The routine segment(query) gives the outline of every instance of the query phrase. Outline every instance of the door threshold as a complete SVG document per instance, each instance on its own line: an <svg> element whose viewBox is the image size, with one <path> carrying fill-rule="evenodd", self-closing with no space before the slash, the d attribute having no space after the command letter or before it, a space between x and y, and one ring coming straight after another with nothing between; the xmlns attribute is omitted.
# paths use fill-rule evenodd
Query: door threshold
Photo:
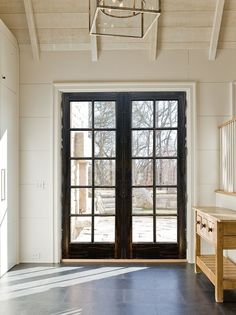
<svg viewBox="0 0 236 315"><path fill-rule="evenodd" d="M62 259L61 262L64 263L70 263L89 264L103 264L112 265L123 264L127 265L127 264L131 265L142 264L150 265L163 264L182 264L187 263L187 259Z"/></svg>

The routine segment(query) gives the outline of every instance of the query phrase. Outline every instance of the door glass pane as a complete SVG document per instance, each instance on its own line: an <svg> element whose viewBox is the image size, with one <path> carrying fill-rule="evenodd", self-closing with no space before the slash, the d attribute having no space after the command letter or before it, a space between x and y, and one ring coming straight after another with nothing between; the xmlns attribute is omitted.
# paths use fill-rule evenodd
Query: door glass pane
<svg viewBox="0 0 236 315"><path fill-rule="evenodd" d="M153 213L153 189L151 188L133 188L132 191L132 210L133 214L148 214Z"/></svg>
<svg viewBox="0 0 236 315"><path fill-rule="evenodd" d="M135 128L152 128L153 126L153 101L133 101L132 104L132 127Z"/></svg>
<svg viewBox="0 0 236 315"><path fill-rule="evenodd" d="M172 157L177 156L177 130L159 130L157 131L156 132L156 156L161 157Z"/></svg>
<svg viewBox="0 0 236 315"><path fill-rule="evenodd" d="M71 185L74 186L91 186L92 184L92 161L90 160L72 160L71 163Z"/></svg>
<svg viewBox="0 0 236 315"><path fill-rule="evenodd" d="M91 128L92 126L92 103L90 102L70 102L70 127L73 128Z"/></svg>
<svg viewBox="0 0 236 315"><path fill-rule="evenodd" d="M136 217L132 217L132 232L133 242L137 243L141 242L153 242L153 217L138 217L134 216Z"/></svg>
<svg viewBox="0 0 236 315"><path fill-rule="evenodd" d="M157 217L156 220L156 236L157 242L172 242L176 243L177 241L177 217L168 217L162 216L164 217Z"/></svg>
<svg viewBox="0 0 236 315"><path fill-rule="evenodd" d="M97 128L116 128L116 110L115 105L116 103L112 101L108 101L102 102L97 101L95 102L94 103L94 127Z"/></svg>
<svg viewBox="0 0 236 315"><path fill-rule="evenodd" d="M97 189L95 189L94 198L94 204L95 214L107 215L110 214L115 214L115 189L101 188Z"/></svg>
<svg viewBox="0 0 236 315"><path fill-rule="evenodd" d="M137 131L132 131L132 156L135 157L146 157L153 156L153 131L147 130L141 130Z"/></svg>
<svg viewBox="0 0 236 315"><path fill-rule="evenodd" d="M157 160L156 161L156 185L177 185L177 159L159 159Z"/></svg>
<svg viewBox="0 0 236 315"><path fill-rule="evenodd" d="M116 149L116 132L114 131L95 131L94 135L95 155L97 157L115 157L116 153L115 151Z"/></svg>
<svg viewBox="0 0 236 315"><path fill-rule="evenodd" d="M174 100L168 100L166 101L157 101L156 104L156 126L159 128L177 127L178 123L178 101Z"/></svg>
<svg viewBox="0 0 236 315"><path fill-rule="evenodd" d="M91 157L92 155L92 132L84 131L74 131L70 133L71 139L70 137L71 147L71 157Z"/></svg>
<svg viewBox="0 0 236 315"><path fill-rule="evenodd" d="M159 214L165 215L172 214L177 214L177 188L157 188L156 191L156 213Z"/></svg>
<svg viewBox="0 0 236 315"><path fill-rule="evenodd" d="M134 159L132 162L132 179L133 185L142 186L154 185L153 184L153 160L149 159Z"/></svg>
<svg viewBox="0 0 236 315"><path fill-rule="evenodd" d="M97 242L115 242L115 217L95 217L95 221L94 222L95 226L94 235L94 241Z"/></svg>
<svg viewBox="0 0 236 315"><path fill-rule="evenodd" d="M74 214L91 214L92 208L92 189L82 188L78 188L74 189L71 189L71 213Z"/></svg>
<svg viewBox="0 0 236 315"><path fill-rule="evenodd" d="M95 186L115 186L115 161L113 160L95 160L94 164L95 178Z"/></svg>
<svg viewBox="0 0 236 315"><path fill-rule="evenodd" d="M71 242L91 242L91 231L92 221L91 217L72 217L71 220Z"/></svg>

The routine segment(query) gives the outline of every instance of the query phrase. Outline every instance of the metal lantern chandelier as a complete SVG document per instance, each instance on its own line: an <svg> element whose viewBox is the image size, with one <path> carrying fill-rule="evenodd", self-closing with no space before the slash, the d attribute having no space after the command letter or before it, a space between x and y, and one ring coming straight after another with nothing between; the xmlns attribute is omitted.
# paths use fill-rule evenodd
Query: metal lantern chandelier
<svg viewBox="0 0 236 315"><path fill-rule="evenodd" d="M90 35L105 36L126 37L135 38L144 38L155 22L156 22L160 15L160 0L90 0Z"/></svg>

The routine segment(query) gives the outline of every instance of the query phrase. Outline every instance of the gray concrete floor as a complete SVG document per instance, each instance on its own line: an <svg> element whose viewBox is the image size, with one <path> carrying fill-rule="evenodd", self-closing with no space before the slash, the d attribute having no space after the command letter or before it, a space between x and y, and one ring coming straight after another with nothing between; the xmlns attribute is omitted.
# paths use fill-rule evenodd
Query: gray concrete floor
<svg viewBox="0 0 236 315"><path fill-rule="evenodd" d="M133 315L182 315L221 314L230 315L236 314L236 291L225 292L225 304L216 304L214 298L214 288L205 276L201 274L195 276L192 265L185 264L148 266L104 266L50 265L24 264L17 266L0 280L0 315L7 315Z"/></svg>

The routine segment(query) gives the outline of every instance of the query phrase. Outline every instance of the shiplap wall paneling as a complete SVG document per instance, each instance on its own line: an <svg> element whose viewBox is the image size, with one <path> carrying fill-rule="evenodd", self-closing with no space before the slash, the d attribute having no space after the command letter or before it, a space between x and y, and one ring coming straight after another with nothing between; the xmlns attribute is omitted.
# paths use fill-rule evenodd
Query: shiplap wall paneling
<svg viewBox="0 0 236 315"><path fill-rule="evenodd" d="M0 82L0 192L1 196L0 201L0 277L18 262L18 228L19 224L18 215L18 165L18 126L19 128L18 120L19 112L18 103L19 81L19 60L17 42L0 19L0 71L1 75Z"/></svg>

